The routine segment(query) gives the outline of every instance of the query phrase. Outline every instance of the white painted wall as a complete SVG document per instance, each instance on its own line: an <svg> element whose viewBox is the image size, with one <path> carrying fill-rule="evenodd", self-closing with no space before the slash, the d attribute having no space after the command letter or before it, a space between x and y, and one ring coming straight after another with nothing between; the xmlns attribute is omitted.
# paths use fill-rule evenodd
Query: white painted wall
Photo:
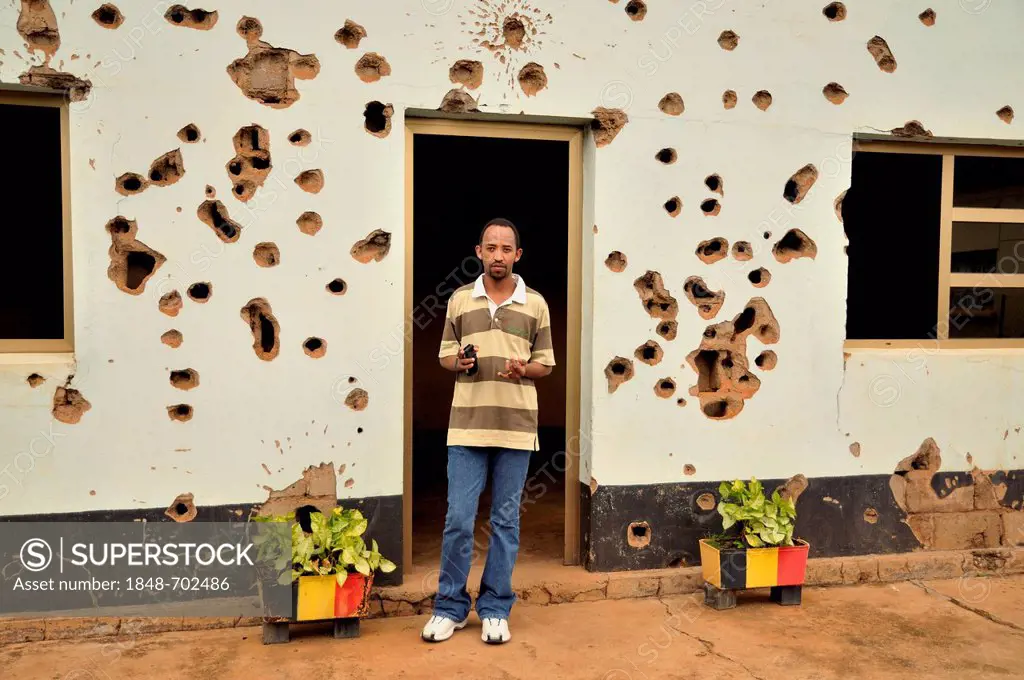
<svg viewBox="0 0 1024 680"><path fill-rule="evenodd" d="M879 379L896 375L889 354L857 353L843 366L846 258L832 200L849 185L850 135L920 120L938 136L1020 138L1020 121L1007 127L994 112L1007 103L1024 113L1024 49L1018 38L1024 6L986 0L934 0L938 24L925 28L917 18L925 3L851 1L848 19L832 24L820 14L825 2L651 1L645 21L632 22L620 4L530 1L544 20L537 52L513 55L514 73L530 59L544 65L550 86L534 98L511 86L496 59L471 43L482 1L414 0L361 4L222 0L218 25L208 33L173 27L161 18L166 4L121 3L127 22L114 32L95 25L90 4L54 2L63 43L52 65L93 81L93 95L72 107L71 164L77 347L73 358L4 357L0 369L0 514L166 506L179 492L193 491L197 505L255 501L298 478L304 466L330 460L347 466L339 497L401 493L404 108L436 108L449 88L448 67L460 57L485 63L482 111L586 117L597 105L625 108L631 120L610 146L588 152L593 223L583 230L593 267L592 354L583 422L594 424L582 477L606 485L745 477L885 473L929 435L948 450L970 451L979 467L1014 466L1022 450L1012 410L1024 357L1014 352L932 355L887 409L878 404ZM707 325L686 302L681 283L694 273L727 294L717 320L731 319L755 293L766 298L780 323L779 364L736 419L716 423L702 416L693 397L685 408L653 396L654 381L671 374L684 392L696 379L684 361ZM233 27L243 14L261 19L267 43L317 55L322 70L315 80L296 82L302 99L288 109L271 109L243 97L224 69L247 49ZM140 297L128 296L107 280L107 220L119 214L138 221L140 239L169 258ZM270 130L274 171L249 210L231 196L226 171L234 132L254 122ZM681 304L678 340L662 343L631 284L648 269L659 271ZM180 145L187 171L181 182L124 199L113 191L114 178L126 171L143 172L154 158ZM270 364L256 359L239 308L256 295L268 298L282 327L282 354ZM615 354L628 356L648 338L661 342L667 356L657 368L638 364L636 377L609 396L602 369ZM234 217L247 225L239 243L224 245L194 215L211 183ZM0 81L16 83L29 55L16 31L17 5L0 9ZM76 426L57 423L49 416L53 390L71 372L93 407ZM754 260L703 265L692 253L698 241L716 236L754 243ZM212 281L215 294L205 306L188 301L174 320L156 311L160 294L196 281ZM818 258L778 265L769 248L792 225L817 241ZM391 254L381 263L358 264L347 251L376 227L393 232ZM394 105L393 133L382 140L363 132L363 106L373 98ZM781 199L786 178L810 161L822 174L797 209ZM367 50L386 56L394 74L367 85L352 73L355 61ZM370 392L370 407L360 414L345 409L335 391L351 374ZM707 219L699 211L706 174L724 178L721 215ZM880 72L864 45L875 34L886 38L899 64L894 74ZM345 50L332 37L349 16L370 33L358 50ZM264 270L252 262L252 246L266 239L280 245L282 265ZM327 188L316 196L295 188L291 178L309 167L324 170ZM188 393L170 387L168 371L186 366L199 371L202 385ZM318 210L326 225L315 238L298 233L293 220L304 210ZM663 115L656 103L669 90L682 93L687 109L679 118ZM164 406L181 401L193 404L197 414L187 425L169 421ZM299 347L309 334L328 339L327 356L314 362ZM837 108L820 91L831 80L841 83L852 96ZM187 122L200 126L205 142L183 146L174 135ZM763 264L774 276L765 290L751 287L744 273ZM630 259L625 273L613 274L602 263L609 251L619 249ZM313 133L314 144L301 151L285 141L300 126ZM725 28L740 34L739 48L727 53L715 41ZM169 327L184 332L182 348L170 350L158 340ZM652 156L665 145L678 149L679 162L664 168ZM672 220L660 206L673 194L683 197L683 213ZM773 93L773 106L762 113L749 100L761 88ZM337 275L351 288L341 299L322 290ZM740 103L727 112L720 103L723 90L736 89ZM34 391L23 380L35 370L49 379ZM945 455L946 469L970 468L962 456ZM861 458L849 455L850 441L862 443ZM683 478L684 463L696 465L697 475Z"/></svg>

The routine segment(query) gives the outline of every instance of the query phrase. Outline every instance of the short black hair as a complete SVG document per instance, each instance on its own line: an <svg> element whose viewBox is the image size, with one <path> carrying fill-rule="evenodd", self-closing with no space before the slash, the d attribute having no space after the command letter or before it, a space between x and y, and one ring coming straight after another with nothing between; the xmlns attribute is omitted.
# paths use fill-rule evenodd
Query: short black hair
<svg viewBox="0 0 1024 680"><path fill-rule="evenodd" d="M482 245L484 236L488 228L492 226L509 227L513 232L515 240L515 246L517 250L520 248L520 235L516 226L508 219L498 217L490 220L486 223L480 233L479 241L479 245Z"/></svg>

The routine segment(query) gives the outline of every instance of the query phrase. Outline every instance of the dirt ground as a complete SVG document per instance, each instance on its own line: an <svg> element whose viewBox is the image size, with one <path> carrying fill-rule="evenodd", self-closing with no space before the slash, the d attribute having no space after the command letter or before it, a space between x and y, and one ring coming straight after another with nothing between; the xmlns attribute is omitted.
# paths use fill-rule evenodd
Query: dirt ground
<svg viewBox="0 0 1024 680"><path fill-rule="evenodd" d="M705 608L699 595L541 606L516 605L511 620L513 639L504 646L489 646L480 641L480 624L474 613L469 626L444 643L427 644L417 637L424 617L404 617L364 621L359 639L334 640L319 628L294 629L290 644L263 646L259 627L174 633L106 640L37 642L0 647L0 678L56 680L113 680L147 678L312 680L322 678L441 678L462 675L472 678L593 678L607 680L634 680L660 678L784 679L877 678L1024 678L1024 576L1000 578L965 577L957 580L805 589L801 607L783 607L768 601L766 590L743 594L737 608L720 612Z"/></svg>

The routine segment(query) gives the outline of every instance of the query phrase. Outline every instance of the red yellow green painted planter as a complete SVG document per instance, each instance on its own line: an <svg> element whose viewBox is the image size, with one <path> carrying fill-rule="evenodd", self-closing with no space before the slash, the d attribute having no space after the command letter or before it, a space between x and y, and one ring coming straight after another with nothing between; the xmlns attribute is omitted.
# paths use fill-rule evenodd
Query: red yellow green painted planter
<svg viewBox="0 0 1024 680"><path fill-rule="evenodd" d="M809 545L806 541L797 540L795 546L788 546L736 549L718 549L708 543L707 538L699 541L703 576L705 581L723 590L727 590L804 585Z"/></svg>
<svg viewBox="0 0 1024 680"><path fill-rule="evenodd" d="M319 621L343 618L358 618L369 614L369 596L373 578L357 573L350 573L343 586L338 586L335 575L317 576L300 576L293 586L293 621Z"/></svg>

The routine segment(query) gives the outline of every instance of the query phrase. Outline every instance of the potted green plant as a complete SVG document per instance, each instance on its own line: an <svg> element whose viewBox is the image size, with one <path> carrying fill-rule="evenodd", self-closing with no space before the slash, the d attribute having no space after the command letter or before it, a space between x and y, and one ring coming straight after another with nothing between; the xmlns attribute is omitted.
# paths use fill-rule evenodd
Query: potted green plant
<svg viewBox="0 0 1024 680"><path fill-rule="evenodd" d="M264 644L288 641L290 622L334 621L334 637L357 637L359 620L369 612L369 597L374 575L377 571L389 573L397 566L380 553L375 539L368 546L362 537L369 523L359 510L334 507L329 516L317 511L309 512L309 531L304 530L295 513L252 518L260 522L292 522L290 546L282 533L267 533L255 536L254 542L258 547L258 559L265 564L272 564L280 573L278 584L292 583L292 615L285 619L265 617L263 628Z"/></svg>
<svg viewBox="0 0 1024 680"><path fill-rule="evenodd" d="M724 533L700 540L702 572L705 582L705 603L716 609L735 607L737 590L769 587L772 599L781 604L799 604L805 576L809 545L806 541L793 538L796 515L796 502L786 493L774 490L768 498L760 481L753 477L748 484L741 480L720 483L717 510L721 516Z"/></svg>

